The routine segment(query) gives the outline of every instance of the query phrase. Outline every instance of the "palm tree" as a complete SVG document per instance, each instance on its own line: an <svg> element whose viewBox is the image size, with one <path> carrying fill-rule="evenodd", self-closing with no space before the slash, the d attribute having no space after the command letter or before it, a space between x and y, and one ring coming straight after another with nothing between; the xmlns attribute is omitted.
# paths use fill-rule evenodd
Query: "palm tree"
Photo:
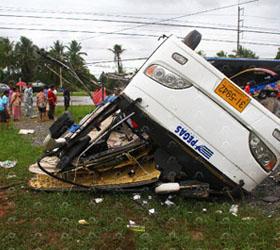
<svg viewBox="0 0 280 250"><path fill-rule="evenodd" d="M66 55L64 51L65 47L62 42L61 42L58 40L54 42L53 47L52 45L49 51L50 55L54 58L60 61L64 61L66 57ZM59 82L61 87L62 87L62 77L63 79L62 72L62 68L56 64L52 65L52 66L54 69L59 75L59 76L53 73L52 74L53 81L57 82L55 83Z"/></svg>
<svg viewBox="0 0 280 250"><path fill-rule="evenodd" d="M58 60L64 60L65 56L65 55L64 51L65 47L62 42L61 42L58 40L54 42L53 47L52 45L49 51L50 55Z"/></svg>
<svg viewBox="0 0 280 250"><path fill-rule="evenodd" d="M79 44L76 40L72 40L69 46L67 46L65 47L69 50L66 52L67 60L73 68L74 70L78 70L84 68L85 66L85 61L83 57L81 56L85 55L86 57L87 53L81 51L82 47L80 43Z"/></svg>
<svg viewBox="0 0 280 250"><path fill-rule="evenodd" d="M13 75L15 66L14 46L14 42L11 42L8 38L0 37L0 70L2 73L3 78L5 76L4 71L7 72L7 78Z"/></svg>
<svg viewBox="0 0 280 250"><path fill-rule="evenodd" d="M21 38L20 36L20 41L16 43L15 48L16 66L24 80L27 81L31 81L35 80L33 78L34 74L37 64L38 55L37 55L36 51L39 47L35 46L31 40L27 38L22 36Z"/></svg>
<svg viewBox="0 0 280 250"><path fill-rule="evenodd" d="M120 55L126 50L124 49L123 49L121 45L115 44L113 48L114 49L108 49L114 53L114 60L117 64L118 73L123 73L123 69Z"/></svg>

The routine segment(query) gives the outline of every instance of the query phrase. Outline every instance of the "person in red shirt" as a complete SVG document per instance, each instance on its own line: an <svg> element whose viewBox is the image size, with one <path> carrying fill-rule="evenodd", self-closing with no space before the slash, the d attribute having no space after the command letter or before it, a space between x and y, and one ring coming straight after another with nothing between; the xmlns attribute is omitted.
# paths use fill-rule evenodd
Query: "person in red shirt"
<svg viewBox="0 0 280 250"><path fill-rule="evenodd" d="M54 120L55 109L57 100L57 98L54 92L54 88L55 89L53 85L52 85L48 91L48 101L49 107L48 116L50 120Z"/></svg>
<svg viewBox="0 0 280 250"><path fill-rule="evenodd" d="M251 95L250 91L251 89L251 84L252 83L248 82L245 87L244 90L247 94Z"/></svg>

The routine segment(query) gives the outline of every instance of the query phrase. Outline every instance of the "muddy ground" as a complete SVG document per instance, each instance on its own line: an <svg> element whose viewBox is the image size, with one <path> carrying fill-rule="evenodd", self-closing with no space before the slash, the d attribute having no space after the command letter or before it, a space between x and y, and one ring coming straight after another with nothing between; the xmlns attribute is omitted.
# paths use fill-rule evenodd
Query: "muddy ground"
<svg viewBox="0 0 280 250"><path fill-rule="evenodd" d="M250 195L246 195L240 199L233 201L237 203L243 202L248 203L253 206L262 209L268 216L272 216L276 211L280 209L280 169L278 169L269 177L263 181L263 183L258 186ZM34 129L35 133L31 135L24 135L31 138L33 146L41 146L45 137L48 133L49 128L54 121L49 121L39 122L38 118L34 118L30 119L30 118L23 117L21 121L14 123L16 128L21 129Z"/></svg>

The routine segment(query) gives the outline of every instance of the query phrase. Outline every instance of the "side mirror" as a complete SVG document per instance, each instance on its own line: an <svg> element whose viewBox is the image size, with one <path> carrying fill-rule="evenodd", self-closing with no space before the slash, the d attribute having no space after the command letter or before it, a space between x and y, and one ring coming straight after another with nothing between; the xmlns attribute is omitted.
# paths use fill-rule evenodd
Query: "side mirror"
<svg viewBox="0 0 280 250"><path fill-rule="evenodd" d="M202 36L197 30L194 30L192 31L187 35L185 37L183 40L183 41L187 46L193 50L197 49L196 48L199 44L201 40Z"/></svg>

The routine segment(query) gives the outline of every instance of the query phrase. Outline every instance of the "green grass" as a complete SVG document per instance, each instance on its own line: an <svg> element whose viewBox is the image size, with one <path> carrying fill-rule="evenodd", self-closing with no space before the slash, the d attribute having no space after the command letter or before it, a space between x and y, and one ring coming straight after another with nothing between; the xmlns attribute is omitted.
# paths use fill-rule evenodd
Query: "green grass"
<svg viewBox="0 0 280 250"><path fill-rule="evenodd" d="M132 194L101 194L68 192L62 193L40 192L31 191L27 187L27 182L31 175L28 171L28 166L38 158L42 150L32 145L27 136L19 136L16 129L0 131L0 160L18 160L16 167L11 169L0 169L0 187L16 183L20 184L6 190L5 195L8 201L3 198L3 193L0 189L0 212L4 209L6 213L0 217L0 249L121 249L269 249L280 247L280 218L278 212L271 218L241 202L238 218L228 213L231 203L226 200L212 201L187 200L179 197L175 198L176 207L167 207L161 204L160 198L151 193L142 194L143 199L148 201L148 204L142 207L132 200ZM133 232L126 227L128 220L133 220L138 224L145 227L145 232ZM104 197L104 202L97 204L92 200L96 197ZM150 207L156 209L156 215L149 215L147 211ZM87 108L79 107L74 111L81 115ZM78 225L79 219L85 219L90 225ZM241 218L250 216L256 219L245 221ZM153 199L149 200L147 195L152 195ZM15 174L16 178L7 178ZM202 212L203 208L207 208L207 212ZM221 214L216 211L221 210Z"/></svg>
<svg viewBox="0 0 280 250"><path fill-rule="evenodd" d="M83 91L73 91L75 92L71 92L70 95L73 96L88 96L87 92ZM58 96L63 96L63 93L62 92L58 92L57 95Z"/></svg>
<svg viewBox="0 0 280 250"><path fill-rule="evenodd" d="M91 112L95 109L95 106L91 105L80 105L78 106L70 106L68 110L71 112L76 122L80 121L85 115ZM57 106L56 109L56 113L55 111L56 117L59 117L64 111L64 107L60 106Z"/></svg>

